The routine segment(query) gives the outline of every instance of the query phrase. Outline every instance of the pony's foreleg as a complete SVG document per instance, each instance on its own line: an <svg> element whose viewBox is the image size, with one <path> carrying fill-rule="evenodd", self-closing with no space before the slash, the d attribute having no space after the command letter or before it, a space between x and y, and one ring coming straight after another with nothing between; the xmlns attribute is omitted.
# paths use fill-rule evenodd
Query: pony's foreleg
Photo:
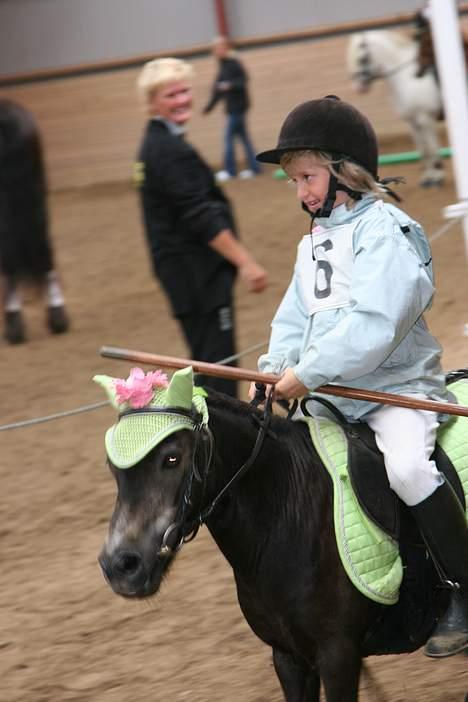
<svg viewBox="0 0 468 702"><path fill-rule="evenodd" d="M13 277L3 276L0 279L5 323L4 333L5 339L11 344L17 344L25 342L26 338L25 327L22 312L22 305L19 287L16 281Z"/></svg>
<svg viewBox="0 0 468 702"><path fill-rule="evenodd" d="M317 673L304 665L298 663L291 654L273 647L273 660L274 666L287 702L319 702L320 696L320 679Z"/></svg>
<svg viewBox="0 0 468 702"><path fill-rule="evenodd" d="M323 684L326 702L357 702L359 693L359 684L362 662L359 650L352 642L336 638L328 645L322 647L318 663L319 673Z"/></svg>
<svg viewBox="0 0 468 702"><path fill-rule="evenodd" d="M416 117L409 120L410 125L415 143L417 148L421 153L423 168L423 173L420 179L420 185L424 187L439 186L443 184L444 178L444 169L442 161L439 155L439 141L436 128L436 122L432 116L428 114L422 113Z"/></svg>
<svg viewBox="0 0 468 702"><path fill-rule="evenodd" d="M66 310L64 297L59 278L55 270L50 270L45 277L45 288L47 303L47 325L52 333L62 333L67 331L69 327L69 319Z"/></svg>

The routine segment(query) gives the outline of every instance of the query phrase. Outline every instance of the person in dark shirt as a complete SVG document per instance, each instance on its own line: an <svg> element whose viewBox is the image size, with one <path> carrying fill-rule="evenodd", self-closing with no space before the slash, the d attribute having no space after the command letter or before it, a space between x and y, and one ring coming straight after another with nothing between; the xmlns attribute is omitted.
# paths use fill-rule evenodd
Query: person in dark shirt
<svg viewBox="0 0 468 702"><path fill-rule="evenodd" d="M267 285L266 273L238 238L230 202L216 183L212 170L185 138L185 127L192 114L192 67L187 62L173 58L161 58L146 63L138 78L137 85L140 96L150 116L139 151L135 174L140 194L146 235L154 272L169 298L173 313L181 325L193 359L213 363L235 354L233 302L233 287L237 271L250 292L261 292ZM237 392L236 383L225 379L202 376L198 382L235 396Z"/></svg>
<svg viewBox="0 0 468 702"><path fill-rule="evenodd" d="M213 52L219 63L218 73L213 85L211 97L203 111L204 115L209 113L220 100L224 100L227 118L224 135L224 168L215 175L220 182L225 181L237 175L237 167L235 153L235 138L239 139L243 145L248 167L239 173L239 178L251 178L260 172L260 167L255 158L255 151L253 147L247 130L246 115L250 102L247 88L248 76L245 69L230 44L227 38L222 36L216 38L213 43Z"/></svg>

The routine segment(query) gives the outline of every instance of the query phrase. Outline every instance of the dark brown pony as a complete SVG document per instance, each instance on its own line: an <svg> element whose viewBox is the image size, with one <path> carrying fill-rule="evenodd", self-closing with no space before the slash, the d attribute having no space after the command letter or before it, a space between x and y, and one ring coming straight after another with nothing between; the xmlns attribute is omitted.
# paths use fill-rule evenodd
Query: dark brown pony
<svg viewBox="0 0 468 702"><path fill-rule="evenodd" d="M357 702L362 658L370 654L401 653L415 650L425 643L435 623L433 610L438 606L435 571L422 546L406 567L398 605L380 606L355 590L342 565L335 540L331 480L312 444L306 424L263 413L241 402L209 390L209 427L198 425L199 417L193 415L194 431L182 429L169 436L132 468L120 470L109 464L119 491L107 538L99 559L104 575L114 591L127 598L146 598L156 593L181 544L195 535L200 523L205 522L217 544L233 569L240 606L248 623L260 639L272 648L274 665L287 702L318 702L321 685L328 702Z"/></svg>
<svg viewBox="0 0 468 702"><path fill-rule="evenodd" d="M0 262L1 286L4 292L5 338L11 343L22 343L26 337L20 294L20 283L32 282L47 294L46 322L52 334L66 331L69 325L59 281L55 272L52 247L49 236L46 178L39 130L31 114L21 106L7 99L0 99Z"/></svg>

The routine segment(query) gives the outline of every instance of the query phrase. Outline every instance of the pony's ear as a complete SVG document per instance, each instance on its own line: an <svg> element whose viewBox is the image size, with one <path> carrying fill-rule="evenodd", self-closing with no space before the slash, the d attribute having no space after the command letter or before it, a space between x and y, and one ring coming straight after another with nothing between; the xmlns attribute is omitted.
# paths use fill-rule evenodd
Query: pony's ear
<svg viewBox="0 0 468 702"><path fill-rule="evenodd" d="M106 375L95 375L92 380L102 387L105 391L107 395L110 402L115 409L119 410L120 406L117 401L116 388L115 390L114 378Z"/></svg>
<svg viewBox="0 0 468 702"><path fill-rule="evenodd" d="M191 366L188 367L175 372L166 391L165 405L171 407L181 407L187 409L191 409L193 398L193 370Z"/></svg>

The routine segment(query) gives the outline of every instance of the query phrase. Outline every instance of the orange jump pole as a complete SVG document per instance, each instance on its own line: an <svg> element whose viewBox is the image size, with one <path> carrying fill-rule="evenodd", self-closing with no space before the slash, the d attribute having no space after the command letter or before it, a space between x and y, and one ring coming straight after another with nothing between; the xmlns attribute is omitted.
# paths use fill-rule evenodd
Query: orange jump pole
<svg viewBox="0 0 468 702"><path fill-rule="evenodd" d="M100 356L116 359L135 362L164 368L179 369L191 366L194 371L208 375L236 380L241 380L274 385L279 381L280 376L273 374L193 360L154 354L140 351L108 346L103 346L100 350ZM313 391L317 393L338 396L381 404L398 406L460 416L468 416L468 407L451 403L447 403L408 397L401 395L341 386L337 385L326 384L318 387Z"/></svg>

